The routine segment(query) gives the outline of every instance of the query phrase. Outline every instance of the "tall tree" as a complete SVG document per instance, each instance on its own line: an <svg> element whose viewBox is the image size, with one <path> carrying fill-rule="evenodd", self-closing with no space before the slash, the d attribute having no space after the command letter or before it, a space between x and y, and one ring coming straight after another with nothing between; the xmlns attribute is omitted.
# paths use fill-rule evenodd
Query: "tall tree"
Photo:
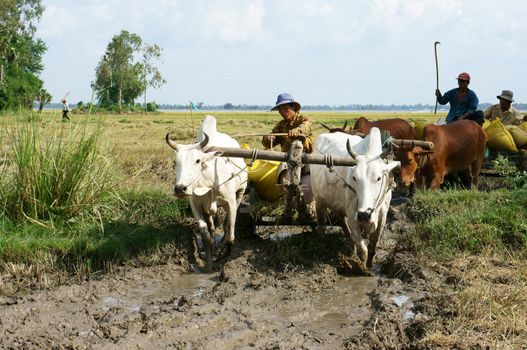
<svg viewBox="0 0 527 350"><path fill-rule="evenodd" d="M144 105L145 113L147 110L147 90L149 86L154 88L158 88L162 86L167 80L163 79L157 67L152 64L152 60L161 58L162 48L155 44L153 45L145 44L142 49L143 67L144 98Z"/></svg>
<svg viewBox="0 0 527 350"><path fill-rule="evenodd" d="M143 45L142 40L138 35L123 30L120 34L114 36L108 45L105 54L101 59L96 69L96 80L91 84L97 95L99 103L104 106L117 105L120 113L122 110L122 103L130 104L134 104L135 99L145 91L148 84L155 87L160 86L164 81L156 67L151 62L152 58L159 58L162 50L156 45ZM135 59L142 54L142 60Z"/></svg>
<svg viewBox="0 0 527 350"><path fill-rule="evenodd" d="M42 56L46 50L45 43L40 39L35 38L36 24L40 19L44 9L40 0L0 0L0 109L11 108L19 106L31 107L34 100L38 99L43 89L43 83L38 77L43 68L42 61Z"/></svg>

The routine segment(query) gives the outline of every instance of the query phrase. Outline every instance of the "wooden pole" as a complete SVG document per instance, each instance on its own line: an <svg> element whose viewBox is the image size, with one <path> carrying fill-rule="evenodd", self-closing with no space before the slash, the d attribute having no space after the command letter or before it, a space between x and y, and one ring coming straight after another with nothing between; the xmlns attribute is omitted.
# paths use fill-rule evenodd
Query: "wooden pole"
<svg viewBox="0 0 527 350"><path fill-rule="evenodd" d="M432 142L428 141L413 140L403 139L392 139L392 143L398 146L403 147L408 147L412 148L415 147L421 147L428 150L432 150L434 148L434 144Z"/></svg>
<svg viewBox="0 0 527 350"><path fill-rule="evenodd" d="M194 130L193 117L192 110L193 108L192 103L189 99L189 106L191 118L191 121L192 133L194 136Z"/></svg>
<svg viewBox="0 0 527 350"><path fill-rule="evenodd" d="M288 153L272 151L264 151L256 149L247 149L235 148L217 147L213 146L204 150L207 152L221 152L222 156L243 158L248 159L259 159L280 161L284 162L288 160ZM356 161L351 157L341 157L339 156L327 157L323 154L308 154L304 153L302 156L302 163L307 164L319 164L326 165L329 161L331 165L340 166L352 166L356 165Z"/></svg>
<svg viewBox="0 0 527 350"><path fill-rule="evenodd" d="M261 137L269 135L270 136L288 136L288 133L249 133L247 134L243 134L229 135L232 137Z"/></svg>
<svg viewBox="0 0 527 350"><path fill-rule="evenodd" d="M437 41L434 44L435 59L436 71L436 90L440 89L439 88L439 78L438 65L437 46L441 42ZM437 111L438 103L437 96L436 99L434 114L435 115Z"/></svg>

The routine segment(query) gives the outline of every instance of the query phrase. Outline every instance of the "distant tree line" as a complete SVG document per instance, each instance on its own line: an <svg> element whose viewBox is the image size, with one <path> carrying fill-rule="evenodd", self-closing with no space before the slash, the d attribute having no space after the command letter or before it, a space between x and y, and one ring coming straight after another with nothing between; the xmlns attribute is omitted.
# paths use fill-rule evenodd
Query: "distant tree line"
<svg viewBox="0 0 527 350"><path fill-rule="evenodd" d="M428 104L400 105L392 104L388 105L378 104L350 104L346 105L303 105L302 110L331 111L409 111L433 111L436 105ZM207 105L200 101L198 104L200 110L226 110L253 111L255 110L270 111L273 105L256 105L240 104L236 105L231 103L227 103L222 105ZM170 110L188 110L191 105L175 104L158 104L159 109ZM527 111L527 104L521 103L514 103L513 106L517 109L523 111ZM477 108L484 110L492 105L489 103L481 103ZM439 105L437 110L444 111L450 110L448 105L443 106Z"/></svg>

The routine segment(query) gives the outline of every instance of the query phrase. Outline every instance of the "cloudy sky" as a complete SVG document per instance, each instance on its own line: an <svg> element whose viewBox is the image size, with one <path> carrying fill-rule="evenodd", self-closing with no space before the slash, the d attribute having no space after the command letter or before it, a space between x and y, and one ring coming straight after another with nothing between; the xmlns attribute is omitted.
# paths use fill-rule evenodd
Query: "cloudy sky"
<svg viewBox="0 0 527 350"><path fill-rule="evenodd" d="M481 102L497 103L496 96L504 89L513 89L516 102L527 102L527 20L527 0L215 0L42 0L46 8L36 34L48 44L42 77L56 103L68 91L71 102L88 101L92 98L90 83L95 77L95 69L111 38L124 30L138 34L145 43L161 45L164 54L158 66L167 83L159 89L149 91L148 99L160 103L187 104L189 100L211 104L273 104L277 94L286 90L305 105L380 104L434 104L436 80L434 42L438 40L439 72L439 86L443 92L457 86L455 78L462 71L468 71L472 78L470 87L476 92Z"/></svg>

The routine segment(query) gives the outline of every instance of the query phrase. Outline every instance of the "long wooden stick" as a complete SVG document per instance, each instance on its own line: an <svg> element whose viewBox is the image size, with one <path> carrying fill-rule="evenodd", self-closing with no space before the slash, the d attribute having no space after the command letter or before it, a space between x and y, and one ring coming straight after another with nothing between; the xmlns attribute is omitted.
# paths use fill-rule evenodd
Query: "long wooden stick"
<svg viewBox="0 0 527 350"><path fill-rule="evenodd" d="M437 41L434 44L435 59L436 71L436 90L440 89L439 88L439 78L438 65L437 46L441 42ZM434 114L435 115L437 111L438 103L437 96L436 99Z"/></svg>
<svg viewBox="0 0 527 350"><path fill-rule="evenodd" d="M264 151L256 149L245 149L235 148L217 147L213 146L205 150L205 152L222 152L223 156L232 157L236 157L248 159L259 159L281 161L283 162L288 160L288 153L264 150ZM322 154L308 154L304 153L302 156L302 163L307 164L329 164L337 166L351 166L356 165L356 161L353 158L349 157L334 156L328 157Z"/></svg>
<svg viewBox="0 0 527 350"><path fill-rule="evenodd" d="M432 150L434 149L434 145L432 142L428 141L415 140L401 139L392 139L392 143L400 147L407 147L412 148L417 146L428 150Z"/></svg>
<svg viewBox="0 0 527 350"><path fill-rule="evenodd" d="M189 100L189 107L191 118L191 122L192 134L194 134L194 129L193 116L192 111L193 107L192 105L192 101Z"/></svg>
<svg viewBox="0 0 527 350"><path fill-rule="evenodd" d="M243 134L229 135L232 137L255 137L272 136L288 136L288 133L251 133L247 134Z"/></svg>

